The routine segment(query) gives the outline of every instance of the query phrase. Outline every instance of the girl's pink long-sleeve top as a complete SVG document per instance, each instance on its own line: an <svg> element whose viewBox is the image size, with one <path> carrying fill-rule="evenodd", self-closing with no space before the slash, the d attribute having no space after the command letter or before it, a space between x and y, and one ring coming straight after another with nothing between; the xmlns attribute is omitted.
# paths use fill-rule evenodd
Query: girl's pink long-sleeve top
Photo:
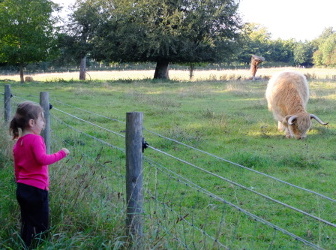
<svg viewBox="0 0 336 250"><path fill-rule="evenodd" d="M66 157L66 153L62 150L59 151L53 154L46 154L46 148L43 137L39 135L32 134L28 134L19 138L13 148L14 159L15 175L17 183L21 183L39 188L45 190L49 190L49 180L48 165L56 162Z"/></svg>

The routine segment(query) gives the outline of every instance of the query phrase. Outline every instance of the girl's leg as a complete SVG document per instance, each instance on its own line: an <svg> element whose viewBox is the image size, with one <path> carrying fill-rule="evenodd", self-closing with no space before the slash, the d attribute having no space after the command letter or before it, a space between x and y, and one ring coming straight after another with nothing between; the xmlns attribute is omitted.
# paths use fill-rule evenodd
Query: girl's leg
<svg viewBox="0 0 336 250"><path fill-rule="evenodd" d="M22 224L21 231L21 236L27 247L31 245L32 241L36 236L40 239L41 234L48 230L49 226L49 212L48 195L48 191L39 189L28 185L18 183L17 192L17 199L20 205L21 211L21 220Z"/></svg>

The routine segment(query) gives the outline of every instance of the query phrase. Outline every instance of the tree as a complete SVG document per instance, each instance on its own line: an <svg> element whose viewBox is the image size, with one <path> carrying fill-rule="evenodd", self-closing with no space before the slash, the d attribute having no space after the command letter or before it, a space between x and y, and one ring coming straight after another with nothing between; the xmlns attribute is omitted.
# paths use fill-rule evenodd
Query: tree
<svg viewBox="0 0 336 250"><path fill-rule="evenodd" d="M242 45L238 54L237 59L239 62L243 62L246 64L250 62L251 54L259 55L265 57L266 61L277 62L289 63L293 63L293 51L295 43L294 40L283 40L279 39L275 40L271 40L271 34L266 27L256 23L245 23L242 32Z"/></svg>
<svg viewBox="0 0 336 250"><path fill-rule="evenodd" d="M24 82L24 78L23 69L28 63L32 63L42 61L53 55L55 43L55 35L53 26L56 21L52 16L53 11L58 7L52 1L46 0L2 0L0 3L0 62L11 65L15 65L19 67L21 82Z"/></svg>
<svg viewBox="0 0 336 250"><path fill-rule="evenodd" d="M251 55L259 55L264 57L269 60L268 56L269 54L270 46L269 48L271 35L268 31L267 28L259 24L255 23L245 23L242 30L241 43L242 45L238 54L237 60L246 64L250 63Z"/></svg>
<svg viewBox="0 0 336 250"><path fill-rule="evenodd" d="M165 79L169 78L168 71L168 63L187 63L210 62L228 60L233 53L233 48L236 43L240 26L240 22L236 13L238 5L234 0L153 0L128 1L124 0L116 0L105 13L108 14L95 39L96 49L93 54L98 60L103 60L133 62L145 62L152 61L156 62L154 78Z"/></svg>
<svg viewBox="0 0 336 250"><path fill-rule="evenodd" d="M314 52L313 57L314 64L318 66L336 66L336 33L332 28L328 28L324 30L324 32L320 35L321 36L314 41L313 41L316 45L318 49Z"/></svg>
<svg viewBox="0 0 336 250"><path fill-rule="evenodd" d="M80 69L79 80L86 80L86 62L87 56L91 51L93 47L91 40L92 40L101 18L100 15L100 10L101 6L99 0L77 0L73 7L73 12L69 16L69 21L68 26L64 27L65 33L59 36L59 45L61 52L61 58L65 61L73 61L80 65Z"/></svg>
<svg viewBox="0 0 336 250"><path fill-rule="evenodd" d="M322 52L322 61L325 66L336 66L336 33L335 33L331 35L330 35L320 47L320 51Z"/></svg>
<svg viewBox="0 0 336 250"><path fill-rule="evenodd" d="M312 58L313 56L314 50L314 46L309 42L299 42L295 45L294 52L294 63L297 65L308 67L312 66L313 64Z"/></svg>
<svg viewBox="0 0 336 250"><path fill-rule="evenodd" d="M296 45L296 43L294 39L286 40L278 39L276 40L271 40L270 42L269 49L268 60L274 62L279 62L289 64L293 64L294 62L294 49Z"/></svg>

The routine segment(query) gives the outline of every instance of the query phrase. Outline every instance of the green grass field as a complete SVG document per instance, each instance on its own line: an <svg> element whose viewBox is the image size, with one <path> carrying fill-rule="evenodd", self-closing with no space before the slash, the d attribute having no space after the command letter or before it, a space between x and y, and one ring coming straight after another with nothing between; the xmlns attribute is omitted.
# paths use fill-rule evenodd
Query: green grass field
<svg viewBox="0 0 336 250"><path fill-rule="evenodd" d="M102 77L93 81L79 82L60 74L52 79L34 76L37 82L22 84L10 81L0 81L0 87L11 83L13 110L16 103L26 99L38 102L40 92L47 91L54 107L51 111L52 117L52 151L66 146L72 152L69 158L50 167L51 181L50 201L52 229L48 241L41 244L40 249L116 249L131 248L125 233L125 171L124 136L126 112L140 111L144 113L144 137L151 147L144 151L144 249L309 249L313 248L336 249L336 237L335 173L336 117L336 83L333 78L335 70L311 69L302 69L309 77L311 97L308 106L308 111L317 115L330 125L322 126L315 121L305 140L286 139L283 134L277 131L277 125L267 107L264 95L267 81L231 80L239 78L246 79L249 72L244 71L210 72L199 72L199 81L187 81L172 77L184 72L170 72L173 80L167 82L144 80L130 72L125 72L115 80L109 77ZM10 155L12 142L7 134L7 127L2 122L0 165L0 191L3 198L0 202L0 222L3 226L0 230L0 248L19 249L19 210L14 194L15 190ZM267 77L279 69L260 69L259 74ZM316 192L330 199L297 188L296 186ZM271 224L265 226L264 219Z"/></svg>

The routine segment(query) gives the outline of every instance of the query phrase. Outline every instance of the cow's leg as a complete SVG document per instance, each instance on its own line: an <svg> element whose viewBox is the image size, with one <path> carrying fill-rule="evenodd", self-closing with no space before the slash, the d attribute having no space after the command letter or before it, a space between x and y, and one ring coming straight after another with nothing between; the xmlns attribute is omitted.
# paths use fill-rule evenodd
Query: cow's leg
<svg viewBox="0 0 336 250"><path fill-rule="evenodd" d="M278 121L278 130L281 132L286 130L286 127L284 126L282 122Z"/></svg>
<svg viewBox="0 0 336 250"><path fill-rule="evenodd" d="M286 136L286 138L291 138L292 136L290 131L287 126L282 123L283 122L278 121L278 129L281 133L282 132L284 131Z"/></svg>
<svg viewBox="0 0 336 250"><path fill-rule="evenodd" d="M288 128L286 128L286 138L292 138L293 137Z"/></svg>

